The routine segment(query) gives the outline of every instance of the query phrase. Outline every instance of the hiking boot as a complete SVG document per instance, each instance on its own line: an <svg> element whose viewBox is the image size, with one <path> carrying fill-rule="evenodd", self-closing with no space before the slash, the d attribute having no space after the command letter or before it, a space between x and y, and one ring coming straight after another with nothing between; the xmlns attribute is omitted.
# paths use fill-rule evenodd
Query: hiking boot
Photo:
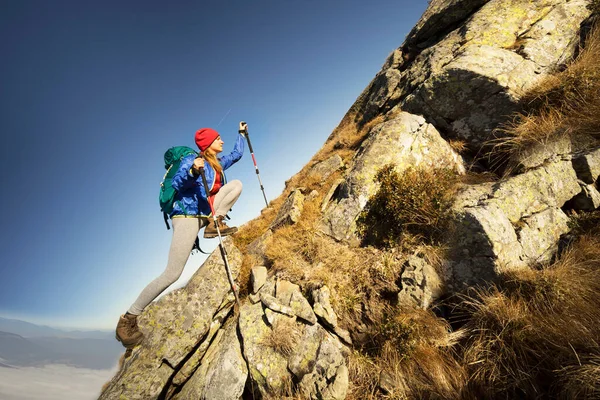
<svg viewBox="0 0 600 400"><path fill-rule="evenodd" d="M125 314L120 317L116 330L116 339L122 343L124 347L129 348L133 348L141 342L143 338L143 334L139 329L137 323L137 316L132 314Z"/></svg>
<svg viewBox="0 0 600 400"><path fill-rule="evenodd" d="M229 227L223 222L224 218L223 216L217 216L217 221L219 229L221 236L226 236L237 232L238 228L236 227ZM215 226L214 221L210 221L204 232L204 238L213 238L218 236L217 230Z"/></svg>

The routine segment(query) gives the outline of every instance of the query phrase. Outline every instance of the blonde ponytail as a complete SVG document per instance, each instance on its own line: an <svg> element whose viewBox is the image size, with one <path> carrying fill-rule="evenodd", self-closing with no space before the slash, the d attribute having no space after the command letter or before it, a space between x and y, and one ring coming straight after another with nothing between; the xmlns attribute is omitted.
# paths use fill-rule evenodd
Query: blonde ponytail
<svg viewBox="0 0 600 400"><path fill-rule="evenodd" d="M215 171L217 173L222 173L222 167L217 158L215 153L212 150L208 149L202 153L205 159Z"/></svg>

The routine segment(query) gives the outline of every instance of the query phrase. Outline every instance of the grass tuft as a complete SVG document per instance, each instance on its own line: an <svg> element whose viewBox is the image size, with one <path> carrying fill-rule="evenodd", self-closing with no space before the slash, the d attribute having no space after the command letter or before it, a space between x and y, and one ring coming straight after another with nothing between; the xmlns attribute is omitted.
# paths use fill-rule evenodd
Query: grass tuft
<svg viewBox="0 0 600 400"><path fill-rule="evenodd" d="M267 337L265 338L264 345L273 349L286 357L290 357L300 340L300 333L296 321L292 318L281 316L275 319L272 329Z"/></svg>

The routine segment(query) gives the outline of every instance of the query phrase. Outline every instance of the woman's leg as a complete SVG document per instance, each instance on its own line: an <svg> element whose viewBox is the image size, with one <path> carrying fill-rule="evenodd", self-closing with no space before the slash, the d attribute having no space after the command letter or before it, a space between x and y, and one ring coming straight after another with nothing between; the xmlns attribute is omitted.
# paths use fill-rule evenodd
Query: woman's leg
<svg viewBox="0 0 600 400"><path fill-rule="evenodd" d="M177 280L180 276L188 259L202 223L200 218L172 218L173 231L173 235L169 253L167 266L164 272L146 286L128 311L128 313L135 315L141 314L145 307L169 286Z"/></svg>
<svg viewBox="0 0 600 400"><path fill-rule="evenodd" d="M238 180L233 180L222 186L215 196L214 201L215 216L225 216L232 207L239 197L241 193L242 189L242 182Z"/></svg>
<svg viewBox="0 0 600 400"><path fill-rule="evenodd" d="M228 227L223 221L224 217L240 196L242 188L242 183L238 180L234 180L221 187L220 189L214 198L213 205L215 216L219 225L219 232L223 237L234 233L237 231L237 227ZM215 225L211 221L204 231L204 238L212 238L217 237L218 233Z"/></svg>

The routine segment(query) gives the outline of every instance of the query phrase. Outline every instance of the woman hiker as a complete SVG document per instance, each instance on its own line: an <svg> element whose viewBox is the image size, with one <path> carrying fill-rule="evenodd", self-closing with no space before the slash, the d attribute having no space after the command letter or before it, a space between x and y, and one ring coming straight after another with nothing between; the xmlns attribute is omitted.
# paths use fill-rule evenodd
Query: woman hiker
<svg viewBox="0 0 600 400"><path fill-rule="evenodd" d="M211 214L210 201L213 207L221 235L226 236L238 231L236 227L228 227L222 220L241 194L242 184L238 179L226 183L224 172L242 157L244 150L244 135L247 130L247 124L240 122L238 136L233 151L226 156L216 157L223 149L223 142L218 132L209 128L199 129L195 135L195 141L203 157L192 154L183 158L179 168L172 180L173 187L177 192L171 217L173 228L173 235L166 268L164 272L145 287L137 299L125 314L120 317L116 330L116 337L126 348L131 348L142 342L143 336L137 325L137 318L148 304L179 278L188 259L200 229L205 226L204 238L213 238L217 236L217 228L207 219ZM203 167L210 192L206 195L200 171Z"/></svg>

